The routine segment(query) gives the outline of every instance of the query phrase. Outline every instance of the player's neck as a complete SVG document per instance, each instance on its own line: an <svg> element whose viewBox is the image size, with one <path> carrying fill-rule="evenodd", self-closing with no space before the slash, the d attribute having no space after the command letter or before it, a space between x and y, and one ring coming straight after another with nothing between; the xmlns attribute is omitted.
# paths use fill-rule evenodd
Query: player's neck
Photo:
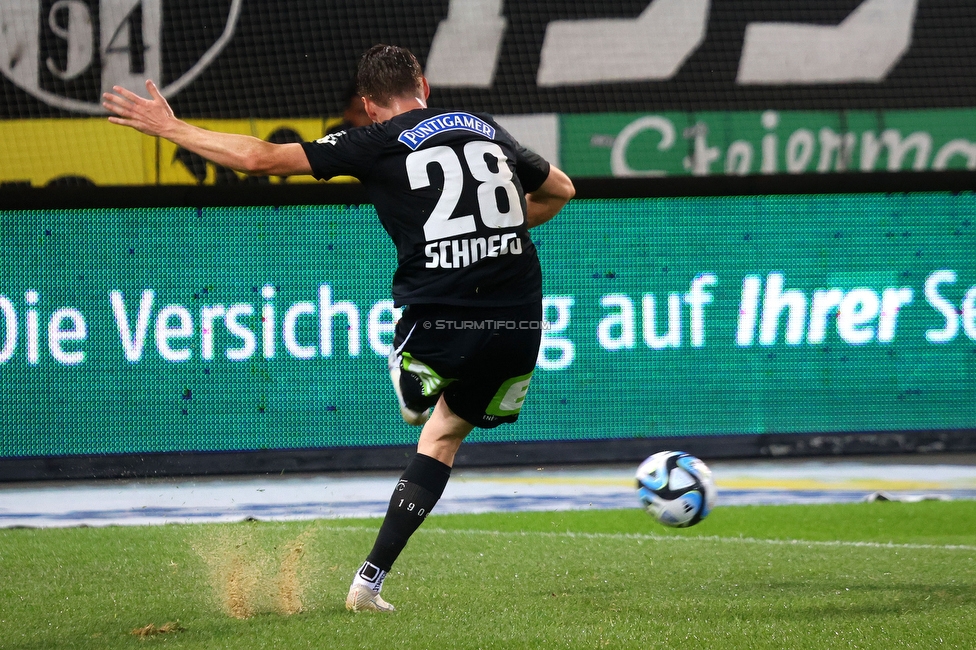
<svg viewBox="0 0 976 650"><path fill-rule="evenodd" d="M401 97L392 99L389 106L381 106L374 104L370 107L370 117L376 122L384 122L397 116L410 111L420 109L427 108L426 101L420 97L414 96L410 97Z"/></svg>

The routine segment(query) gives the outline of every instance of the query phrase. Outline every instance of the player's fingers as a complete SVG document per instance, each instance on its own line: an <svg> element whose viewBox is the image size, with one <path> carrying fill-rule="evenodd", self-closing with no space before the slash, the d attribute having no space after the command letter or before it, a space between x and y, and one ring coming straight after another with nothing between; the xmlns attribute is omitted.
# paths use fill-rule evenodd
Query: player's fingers
<svg viewBox="0 0 976 650"><path fill-rule="evenodd" d="M119 86L113 86L113 90L118 94L125 98L134 103L142 102L146 102L146 99L123 87Z"/></svg>
<svg viewBox="0 0 976 650"><path fill-rule="evenodd" d="M154 82L150 79L146 79L146 85L147 91L154 100L162 100L164 99Z"/></svg>
<svg viewBox="0 0 976 650"><path fill-rule="evenodd" d="M122 117L131 118L136 114L132 109L131 103L111 102L107 101L102 103L103 107L110 112Z"/></svg>
<svg viewBox="0 0 976 650"><path fill-rule="evenodd" d="M132 105L132 103L125 99L116 95L109 93L105 93L103 96L103 105L111 104L113 107L126 108Z"/></svg>
<svg viewBox="0 0 976 650"><path fill-rule="evenodd" d="M120 116L124 116L127 112L125 109L115 104L107 102L103 102L102 106L110 112Z"/></svg>

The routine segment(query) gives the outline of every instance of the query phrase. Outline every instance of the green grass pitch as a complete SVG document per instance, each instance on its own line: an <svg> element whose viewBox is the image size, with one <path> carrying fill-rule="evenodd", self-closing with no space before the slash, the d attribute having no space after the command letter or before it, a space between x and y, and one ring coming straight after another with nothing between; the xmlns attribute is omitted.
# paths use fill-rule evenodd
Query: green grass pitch
<svg viewBox="0 0 976 650"><path fill-rule="evenodd" d="M346 613L343 604L350 578L372 543L377 520L322 520L306 522L0 531L0 648L198 648L202 649L321 648L707 648L976 648L976 501L810 506L720 507L696 528L674 531L659 526L639 510L430 516L404 552L383 592L399 611L387 615ZM157 631L167 623L166 633L137 636L133 630Z"/></svg>

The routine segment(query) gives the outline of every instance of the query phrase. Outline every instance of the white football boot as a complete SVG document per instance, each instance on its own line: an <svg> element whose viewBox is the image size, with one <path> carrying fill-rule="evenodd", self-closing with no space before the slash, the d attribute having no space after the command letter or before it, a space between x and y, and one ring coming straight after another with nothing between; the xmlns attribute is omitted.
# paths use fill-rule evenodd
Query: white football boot
<svg viewBox="0 0 976 650"><path fill-rule="evenodd" d="M409 409L406 405L402 393L400 382L402 357L399 350L393 350L388 358L388 367L393 387L397 397L400 409L401 416L408 424L417 426L425 424L429 420L431 408L420 412Z"/></svg>
<svg viewBox="0 0 976 650"><path fill-rule="evenodd" d="M354 612L391 612L395 611L394 606L383 599L368 586L354 583L350 588L347 598L345 603L347 610Z"/></svg>

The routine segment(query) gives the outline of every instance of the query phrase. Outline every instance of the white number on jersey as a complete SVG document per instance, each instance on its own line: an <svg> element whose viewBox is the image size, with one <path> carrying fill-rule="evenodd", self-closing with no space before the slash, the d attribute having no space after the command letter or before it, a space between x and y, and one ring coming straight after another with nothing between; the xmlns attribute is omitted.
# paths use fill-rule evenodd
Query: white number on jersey
<svg viewBox="0 0 976 650"><path fill-rule="evenodd" d="M413 152L406 157L406 168L411 189L415 190L431 186L427 166L433 162L440 166L444 177L444 186L440 197L424 225L425 238L428 242L475 232L476 224L472 214L452 218L461 196L464 185L464 170L456 153L448 146L439 146ZM483 141L471 141L464 146L464 157L471 174L479 184L477 193L481 220L487 227L500 228L520 225L524 220L517 188L512 181L513 175L506 163L508 159L496 143ZM501 187L507 196L508 208L504 213L499 205L496 191ZM496 159L497 171L491 171L485 158L486 153Z"/></svg>

